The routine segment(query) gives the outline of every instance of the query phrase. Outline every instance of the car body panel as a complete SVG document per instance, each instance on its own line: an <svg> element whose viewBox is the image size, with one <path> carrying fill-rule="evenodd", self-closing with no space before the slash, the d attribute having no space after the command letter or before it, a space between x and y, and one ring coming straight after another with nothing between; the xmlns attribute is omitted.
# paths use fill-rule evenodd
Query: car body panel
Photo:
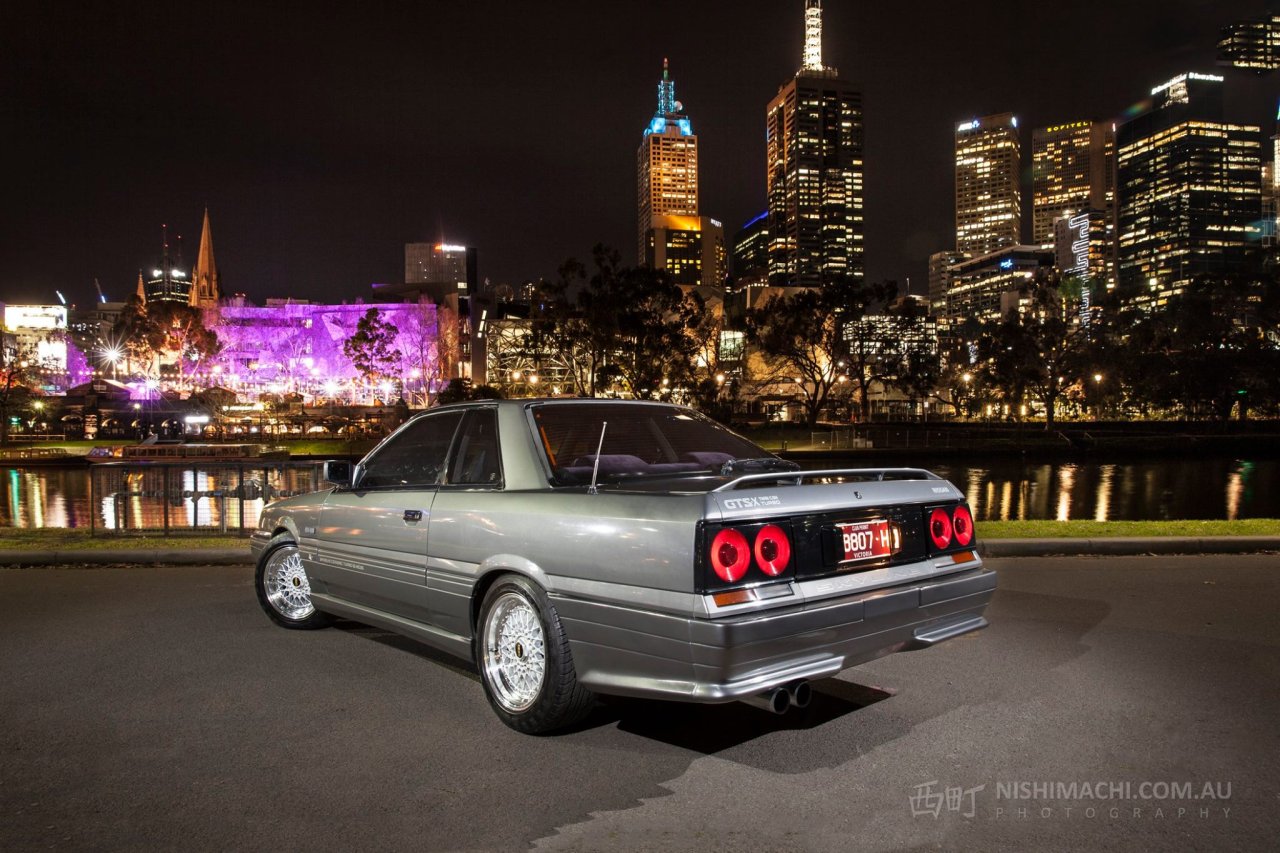
<svg viewBox="0 0 1280 853"><path fill-rule="evenodd" d="M478 604L491 581L505 574L519 574L544 590L563 623L580 683L598 692L711 702L742 698L798 679L824 677L887 653L923 648L982 627L996 579L974 549L937 553L923 541L927 508L963 503L964 497L953 485L924 471L896 469L727 473L712 463L705 471L650 476L557 486L555 466L540 444L533 416L536 405L573 406L575 401L499 401L462 407L496 412L502 480L479 488L442 481L426 487L359 490L360 466L355 486L284 499L265 508L252 544L258 554L277 536L296 542L311 581L316 609L397 631L463 657L473 656ZM727 525L778 523L794 531L795 566L786 577L744 585L767 587L758 597L730 602L705 585L706 533ZM831 563L819 546L843 520L889 518L908 542L894 558L852 565ZM616 402L606 410L615 421L652 412L654 404Z"/></svg>

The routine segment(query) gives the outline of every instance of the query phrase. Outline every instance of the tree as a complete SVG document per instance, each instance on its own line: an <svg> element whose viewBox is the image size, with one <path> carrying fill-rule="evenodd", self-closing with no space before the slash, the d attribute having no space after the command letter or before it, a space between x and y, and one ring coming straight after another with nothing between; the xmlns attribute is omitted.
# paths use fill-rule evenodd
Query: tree
<svg viewBox="0 0 1280 853"><path fill-rule="evenodd" d="M502 393L496 388L490 385L473 386L470 379L462 378L454 378L438 393L436 403L442 405L470 400L504 399Z"/></svg>
<svg viewBox="0 0 1280 853"><path fill-rule="evenodd" d="M10 419L29 405L33 395L33 387L37 380L38 366L34 349L28 345L20 344L0 331L0 446L7 446L9 439Z"/></svg>
<svg viewBox="0 0 1280 853"><path fill-rule="evenodd" d="M202 310L184 303L160 301L144 303L135 296L130 298L113 330L113 335L120 340L125 351L127 370L131 372L136 364L146 375L157 376L162 362L172 363L178 368L179 384L183 383L190 367L217 354L222 349L216 333L206 327Z"/></svg>
<svg viewBox="0 0 1280 853"><path fill-rule="evenodd" d="M534 334L563 353L580 394L595 397L615 383L634 397L661 397L689 378L696 340L688 333L697 320L699 305L685 298L680 288L672 283L665 272L642 267L623 267L618 251L599 244L593 248L593 269L589 275L585 266L572 258L562 265L557 282L543 284L534 318Z"/></svg>
<svg viewBox="0 0 1280 853"><path fill-rule="evenodd" d="M391 375L399 360L399 354L395 348L396 328L382 318L377 308L370 307L357 323L356 330L343 344L343 352L360 374L370 383Z"/></svg>
<svg viewBox="0 0 1280 853"><path fill-rule="evenodd" d="M691 381L694 352L697 342L690 333L703 306L702 299L695 297L686 298L680 287L674 284L665 272L642 267L624 269L607 285L618 289L607 301L623 305L618 320L618 346L615 360L618 375L625 389L635 398L669 398L672 390Z"/></svg>
<svg viewBox="0 0 1280 853"><path fill-rule="evenodd" d="M535 313L537 334L543 334L549 345L563 353L580 395L594 398L616 372L609 361L617 349L620 335L618 322L621 306L614 303L618 290L610 285L621 262L617 252L598 244L593 251L596 272L588 279L586 267L575 259L569 259L561 266L557 281L542 283L538 308Z"/></svg>
<svg viewBox="0 0 1280 853"><path fill-rule="evenodd" d="M928 313L916 300L907 299L888 310L889 327L892 331L891 338L886 342L884 368L887 382L902 391L908 398L913 408L919 403L922 417L927 415L926 405L929 398L936 395L938 386L942 379L942 366L935 336L927 332L925 325Z"/></svg>
<svg viewBox="0 0 1280 853"><path fill-rule="evenodd" d="M879 378L877 367L883 339L873 323L864 322L870 306L891 299L896 292L896 284L869 284L842 277L819 289L806 289L772 299L761 307L748 312L746 322L748 340L769 356L779 359L786 365L803 393L807 424L812 428L833 396L839 397L840 377L846 376L858 390L864 419L869 413L869 389L871 382Z"/></svg>
<svg viewBox="0 0 1280 853"><path fill-rule="evenodd" d="M1123 365L1125 384L1135 396L1161 407L1181 410L1188 417L1214 416L1225 421L1237 407L1243 419L1252 403L1274 403L1277 393L1277 375L1280 371L1280 344L1276 337L1280 287L1272 276L1240 276L1221 278L1204 277L1191 282L1182 293L1171 297L1164 308L1136 318L1126 345Z"/></svg>
<svg viewBox="0 0 1280 853"><path fill-rule="evenodd" d="M1023 401L1029 396L1038 399L1045 411L1045 430L1053 429L1058 403L1081 377L1089 327L1080 322L1079 306L1082 282L1075 278L1062 279L1050 274L1038 277L1025 285L1021 292L1025 302L989 328L979 341L979 351L985 363L984 380L1002 395L1012 414L1020 414Z"/></svg>

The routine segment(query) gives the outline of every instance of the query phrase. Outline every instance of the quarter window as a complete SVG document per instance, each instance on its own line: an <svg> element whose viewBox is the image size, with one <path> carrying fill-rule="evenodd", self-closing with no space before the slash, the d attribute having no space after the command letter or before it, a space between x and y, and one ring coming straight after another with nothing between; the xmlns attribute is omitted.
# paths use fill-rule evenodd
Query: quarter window
<svg viewBox="0 0 1280 853"><path fill-rule="evenodd" d="M454 485L495 486L501 481L501 471L497 433L496 410L490 408L471 411L462 429L447 482Z"/></svg>

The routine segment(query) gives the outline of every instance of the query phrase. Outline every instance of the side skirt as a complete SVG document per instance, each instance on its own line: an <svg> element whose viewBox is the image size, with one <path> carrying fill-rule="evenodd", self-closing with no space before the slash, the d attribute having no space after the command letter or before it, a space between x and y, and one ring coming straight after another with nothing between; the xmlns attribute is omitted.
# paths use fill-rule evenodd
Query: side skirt
<svg viewBox="0 0 1280 853"><path fill-rule="evenodd" d="M361 623L389 630L406 636L467 661L472 661L472 648L471 639L398 616L323 594L312 592L311 597L313 604L320 611Z"/></svg>

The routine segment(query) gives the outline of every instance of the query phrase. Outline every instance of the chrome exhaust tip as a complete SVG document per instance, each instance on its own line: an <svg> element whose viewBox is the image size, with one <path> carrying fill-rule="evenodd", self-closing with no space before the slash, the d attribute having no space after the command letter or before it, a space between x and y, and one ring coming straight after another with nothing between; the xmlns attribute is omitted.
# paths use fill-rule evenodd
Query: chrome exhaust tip
<svg viewBox="0 0 1280 853"><path fill-rule="evenodd" d="M786 686L786 690L789 696L790 707L791 706L797 709L804 709L810 704L812 697L812 690L808 681L800 680L791 683Z"/></svg>
<svg viewBox="0 0 1280 853"><path fill-rule="evenodd" d="M792 702L791 694L786 688L778 687L764 693L745 697L739 700L744 703L770 712L779 715L784 714L789 708Z"/></svg>

